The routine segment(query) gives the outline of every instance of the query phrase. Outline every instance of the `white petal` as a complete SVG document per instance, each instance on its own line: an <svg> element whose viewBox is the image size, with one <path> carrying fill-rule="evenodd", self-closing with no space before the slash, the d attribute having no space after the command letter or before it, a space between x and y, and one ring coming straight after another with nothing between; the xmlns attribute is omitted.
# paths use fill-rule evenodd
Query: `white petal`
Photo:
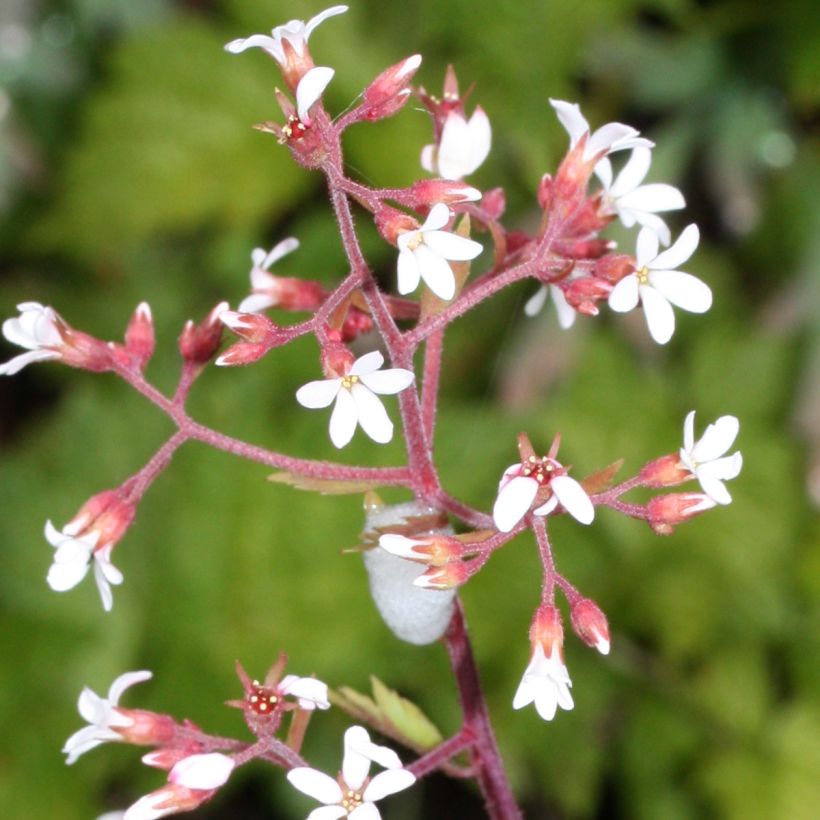
<svg viewBox="0 0 820 820"><path fill-rule="evenodd" d="M525 673L520 682L515 694L512 704L513 709L518 710L530 704L535 699L535 693L531 682Z"/></svg>
<svg viewBox="0 0 820 820"><path fill-rule="evenodd" d="M532 317L537 315L541 310L547 298L548 291L546 287L542 285L526 302L524 308L524 313L528 316Z"/></svg>
<svg viewBox="0 0 820 820"><path fill-rule="evenodd" d="M283 693L299 698L300 708L311 709L315 707L322 709L330 708L327 685L321 681L314 678L300 678L290 674L281 682L280 689Z"/></svg>
<svg viewBox="0 0 820 820"><path fill-rule="evenodd" d="M639 286L640 294L644 313L650 334L656 343L663 344L668 342L674 333L675 323L674 313L670 304L660 293L650 286Z"/></svg>
<svg viewBox="0 0 820 820"><path fill-rule="evenodd" d="M647 175L651 162L651 150L644 147L638 147L633 150L629 159L624 166L609 191L610 198L622 198L628 195L636 189Z"/></svg>
<svg viewBox="0 0 820 820"><path fill-rule="evenodd" d="M259 269L265 267L265 262L267 255L267 253L264 248L258 247L252 250L251 256L253 268L252 269L252 275L253 273L253 269Z"/></svg>
<svg viewBox="0 0 820 820"><path fill-rule="evenodd" d="M432 251L439 256L452 261L466 261L476 258L483 250L483 246L475 241L447 231L426 231L424 235L424 244Z"/></svg>
<svg viewBox="0 0 820 820"><path fill-rule="evenodd" d="M329 432L332 443L338 448L346 446L353 437L358 419L357 407L350 390L343 388L338 392L329 425Z"/></svg>
<svg viewBox="0 0 820 820"><path fill-rule="evenodd" d="M666 184L659 183L641 186L619 197L619 205L626 208L654 212L660 212L679 209L685 207L685 201L681 192L673 186Z"/></svg>
<svg viewBox="0 0 820 820"><path fill-rule="evenodd" d="M256 293L258 294L252 294L245 298L238 306L238 312L243 313L257 313L275 305L276 300L269 295Z"/></svg>
<svg viewBox="0 0 820 820"><path fill-rule="evenodd" d="M384 395L390 395L398 393L412 384L414 380L414 375L411 371L401 368L395 368L363 375L361 378L362 383L373 392Z"/></svg>
<svg viewBox="0 0 820 820"><path fill-rule="evenodd" d="M667 250L658 255L651 263L650 267L655 270L674 270L691 257L699 243L699 230L696 224L689 224L684 230L676 242Z"/></svg>
<svg viewBox="0 0 820 820"><path fill-rule="evenodd" d="M639 233L636 245L636 262L639 269L646 266L657 257L659 245L658 238L655 233L648 228L643 228Z"/></svg>
<svg viewBox="0 0 820 820"><path fill-rule="evenodd" d="M421 276L427 286L435 295L444 300L451 300L455 294L455 278L451 268L445 260L424 245L420 245L413 253Z"/></svg>
<svg viewBox="0 0 820 820"><path fill-rule="evenodd" d="M433 174L437 173L436 166L436 146L433 144L429 144L423 147L420 158L420 163L423 169L429 173Z"/></svg>
<svg viewBox="0 0 820 820"><path fill-rule="evenodd" d="M721 417L713 424L708 425L702 436L692 450L692 455L697 462L710 461L724 455L733 444L739 432L739 421L735 416L727 415Z"/></svg>
<svg viewBox="0 0 820 820"><path fill-rule="evenodd" d="M626 148L632 145L631 139L637 136L639 132L635 129L622 123L613 122L603 125L592 134L584 150L584 158L590 158L602 151L609 152Z"/></svg>
<svg viewBox="0 0 820 820"><path fill-rule="evenodd" d="M260 47L275 55L275 51L281 51L279 43L268 35L255 34L247 38L239 38L227 43L224 47L225 50L234 54L238 54L251 47Z"/></svg>
<svg viewBox="0 0 820 820"><path fill-rule="evenodd" d="M492 138L490 121L486 114L481 107L477 106L469 120L468 125L471 141L471 166L467 174L472 173L484 162L490 151Z"/></svg>
<svg viewBox="0 0 820 820"><path fill-rule="evenodd" d="M566 475L557 476L551 480L551 486L555 495L570 515L583 524L590 524L594 518L594 507L588 495L578 481Z"/></svg>
<svg viewBox="0 0 820 820"><path fill-rule="evenodd" d="M371 763L370 758L358 750L357 746L365 748L370 745L369 736L363 727L355 726L350 728L345 732L344 741L344 755L342 767L342 776L345 783L350 787L354 789L361 787L368 775Z"/></svg>
<svg viewBox="0 0 820 820"><path fill-rule="evenodd" d="M347 810L342 805L326 805L313 810L305 820L340 820L338 818L349 817Z"/></svg>
<svg viewBox="0 0 820 820"><path fill-rule="evenodd" d="M699 479L703 476L706 476L720 480L730 480L738 476L742 468L742 455L739 451L730 456L716 459L703 464L698 468L697 475Z"/></svg>
<svg viewBox="0 0 820 820"><path fill-rule="evenodd" d="M639 289L637 276L634 274L629 274L619 281L612 290L608 298L608 303L610 308L615 311L624 313L632 310L637 306L639 299Z"/></svg>
<svg viewBox="0 0 820 820"><path fill-rule="evenodd" d="M363 798L368 801L377 801L386 796L408 788L415 783L416 778L411 772L403 768L394 768L382 772L375 776L367 786L363 794Z"/></svg>
<svg viewBox="0 0 820 820"><path fill-rule="evenodd" d="M388 533L380 536L379 541L379 546L389 552L397 556L413 560L417 560L423 556L415 551L415 548L424 542L397 534Z"/></svg>
<svg viewBox="0 0 820 820"><path fill-rule="evenodd" d="M423 232L438 230L444 227L449 221L451 214L449 207L443 203L438 203L434 205L420 229Z"/></svg>
<svg viewBox="0 0 820 820"><path fill-rule="evenodd" d="M118 704L123 692L134 685L148 680L152 678L152 672L144 670L129 672L119 676L112 683L108 693L108 700L110 704L114 705Z"/></svg>
<svg viewBox="0 0 820 820"><path fill-rule="evenodd" d="M443 178L453 180L462 179L470 170L471 139L467 123L463 116L456 112L451 112L448 116L443 127L438 152L438 165L439 173Z"/></svg>
<svg viewBox="0 0 820 820"><path fill-rule="evenodd" d="M375 394L362 384L354 384L351 390L352 396L355 403L358 421L366 434L377 443L387 443L392 439L393 431L393 426L381 401Z"/></svg>
<svg viewBox="0 0 820 820"><path fill-rule="evenodd" d="M298 249L299 245L298 239L291 237L279 242L265 257L261 267L265 269L269 268L284 256Z"/></svg>
<svg viewBox="0 0 820 820"><path fill-rule="evenodd" d="M172 783L196 790L209 790L221 787L229 778L235 766L234 760L226 755L217 753L195 754L184 758L176 763L170 771L168 779Z"/></svg>
<svg viewBox="0 0 820 820"><path fill-rule="evenodd" d="M732 502L731 496L721 480L712 476L698 474L698 479L701 487L708 497L718 504L727 505Z"/></svg>
<svg viewBox="0 0 820 820"><path fill-rule="evenodd" d="M642 211L634 211L627 209L621 207L620 203L616 203L616 207L621 221L626 227L631 227L635 222L655 233L659 240L664 246L668 245L671 240L671 233L669 228L663 219L655 214Z"/></svg>
<svg viewBox="0 0 820 820"><path fill-rule="evenodd" d="M405 295L412 292L418 287L421 275L418 261L414 253L409 250L401 250L398 256L397 272L398 276L398 290L401 295Z"/></svg>
<svg viewBox="0 0 820 820"><path fill-rule="evenodd" d="M560 122L570 135L571 141L571 146L574 146L583 134L589 132L589 125L587 121L581 113L579 105L559 100L549 99L550 103L555 110Z"/></svg>
<svg viewBox="0 0 820 820"><path fill-rule="evenodd" d="M354 809L349 815L349 820L382 820L381 815L374 803L370 802L365 802Z"/></svg>
<svg viewBox="0 0 820 820"><path fill-rule="evenodd" d="M519 475L511 480L500 490L493 509L493 518L496 528L502 532L510 532L516 525L527 513L539 489L539 484L535 479Z"/></svg>
<svg viewBox="0 0 820 820"><path fill-rule="evenodd" d="M23 353L0 365L0 375L14 375L29 364L41 361L60 358L61 354L57 351L42 349L38 349Z"/></svg>
<svg viewBox="0 0 820 820"><path fill-rule="evenodd" d="M353 364L350 369L350 374L360 376L370 374L379 369L384 363L384 358L380 351L372 351L358 358Z"/></svg>
<svg viewBox="0 0 820 820"><path fill-rule="evenodd" d="M314 29L325 20L331 17L344 13L348 10L348 6L344 5L336 5L325 10L319 13L310 19L304 27L304 39L307 40Z"/></svg>
<svg viewBox="0 0 820 820"><path fill-rule="evenodd" d="M336 379L319 380L310 382L302 386L296 393L296 399L303 406L310 409L315 409L327 407L332 403L341 389L342 380L338 378Z"/></svg>
<svg viewBox="0 0 820 820"><path fill-rule="evenodd" d="M706 312L712 306L712 294L710 288L699 279L685 272L668 270L649 271L649 280L653 288L674 305L689 312L700 313Z"/></svg>
<svg viewBox="0 0 820 820"><path fill-rule="evenodd" d="M369 760L377 763L387 769L399 769L403 767L398 756L391 748L372 743L366 730L362 727L353 726L345 734L345 744L346 754L351 751L361 754ZM349 785L353 785L350 780L345 779Z"/></svg>
<svg viewBox="0 0 820 820"><path fill-rule="evenodd" d="M684 448L688 451L692 451L694 444L694 422L696 411L693 410L688 413L685 419L684 426Z"/></svg>
<svg viewBox="0 0 820 820"><path fill-rule="evenodd" d="M101 599L104 610L107 612L111 611L113 604L113 596L110 585L104 573L101 571L99 562L94 564L94 574L95 580Z"/></svg>
<svg viewBox="0 0 820 820"><path fill-rule="evenodd" d="M296 91L297 113L300 120L305 124L309 124L309 111L314 104L319 101L325 89L334 76L335 71L329 67L319 66L313 68L306 72L299 82Z"/></svg>
<svg viewBox="0 0 820 820"><path fill-rule="evenodd" d="M96 726L88 726L81 729L70 736L64 745L62 750L67 756L66 764L71 765L82 755L105 742L105 738L100 737Z"/></svg>
<svg viewBox="0 0 820 820"><path fill-rule="evenodd" d="M612 176L613 176L612 166L610 161L606 156L594 166L594 172L600 181L604 192L611 197Z"/></svg>
<svg viewBox="0 0 820 820"><path fill-rule="evenodd" d="M563 291L559 286L550 285L550 293L552 297L560 327L565 330L570 328L574 324L577 314L575 310L567 301Z"/></svg>
<svg viewBox="0 0 820 820"><path fill-rule="evenodd" d="M87 561L79 562L70 563L52 564L47 575L47 583L54 591L63 592L73 588L83 580L89 569L89 564Z"/></svg>
<svg viewBox="0 0 820 820"><path fill-rule="evenodd" d="M290 770L287 774L287 780L298 790L325 804L339 803L343 796L341 788L335 779L324 773L310 767L298 767Z"/></svg>

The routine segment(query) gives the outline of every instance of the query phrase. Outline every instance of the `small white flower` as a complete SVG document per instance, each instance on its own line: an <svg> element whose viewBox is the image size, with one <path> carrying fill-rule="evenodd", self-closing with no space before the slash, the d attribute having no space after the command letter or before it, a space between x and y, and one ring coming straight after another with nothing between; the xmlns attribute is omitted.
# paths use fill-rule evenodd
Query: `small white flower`
<svg viewBox="0 0 820 820"><path fill-rule="evenodd" d="M310 125L309 112L313 105L318 102L325 89L335 74L334 70L328 67L320 66L309 69L300 80L296 89L297 116L304 126Z"/></svg>
<svg viewBox="0 0 820 820"><path fill-rule="evenodd" d="M424 147L421 156L421 164L424 169L445 179L458 180L474 172L485 161L491 146L491 129L489 120L481 107L477 107L468 121L462 112L454 110L447 115L438 147L432 143Z"/></svg>
<svg viewBox="0 0 820 820"><path fill-rule="evenodd" d="M53 309L34 302L25 302L16 306L21 316L5 320L2 326L3 335L10 342L27 349L27 351L0 365L0 375L14 375L27 365L34 362L61 358L60 348L64 343L59 331L60 319Z"/></svg>
<svg viewBox="0 0 820 820"><path fill-rule="evenodd" d="M283 68L287 63L287 58L283 46L283 40L287 42L300 57L304 55L305 47L313 30L327 18L346 12L349 7L342 5L337 5L325 10L312 18L307 23L295 19L273 29L270 36L258 34L242 39L236 39L230 42L225 46L226 50L232 53L239 53L251 47L261 47L273 57Z"/></svg>
<svg viewBox="0 0 820 820"><path fill-rule="evenodd" d="M537 515L548 515L560 503L570 515L583 524L590 524L594 518L594 506L580 483L566 474L562 465L547 456L524 464L514 464L506 469L499 484L499 491L493 510L493 517L496 528L502 532L510 532L528 512L540 491L548 487L552 492L547 501L532 511Z"/></svg>
<svg viewBox="0 0 820 820"><path fill-rule="evenodd" d="M519 685L512 704L514 709L520 709L533 702L539 715L545 720L552 720L555 716L558 707L568 711L573 709L574 703L570 692L571 680L558 648L554 644L548 657L540 642L535 642L532 657Z"/></svg>
<svg viewBox="0 0 820 820"><path fill-rule="evenodd" d="M567 301L563 291L560 287L551 284L547 286L541 286L525 304L524 311L527 316L534 317L542 310L548 295L552 297L560 327L565 330L572 327L577 315L576 311Z"/></svg>
<svg viewBox="0 0 820 820"><path fill-rule="evenodd" d="M685 207L685 201L681 192L672 185L661 183L642 185L651 165L651 150L645 147L635 147L629 159L613 182L611 161L606 157L595 165L595 173L599 178L603 187L604 202L609 209L616 214L624 226L629 228L637 223L654 231L665 246L671 242L670 230L663 219L656 214L660 212L679 209Z"/></svg>
<svg viewBox="0 0 820 820"><path fill-rule="evenodd" d="M397 241L399 252L397 271L399 293L403 295L415 291L421 278L434 294L444 300L451 300L455 293L455 278L448 261L466 261L477 257L483 249L480 243L441 229L446 225L450 217L449 207L442 203L437 203L431 210L422 226L416 230L407 231L399 235Z"/></svg>
<svg viewBox="0 0 820 820"><path fill-rule="evenodd" d="M742 454L738 451L730 456L725 455L732 446L739 431L739 420L731 415L722 416L713 424L708 425L702 437L695 443L694 436L695 411L691 411L686 417L684 425L684 445L680 452L681 462L698 480L704 493L715 503L725 505L731 503L731 497L723 482L734 478L740 473L742 466Z"/></svg>
<svg viewBox="0 0 820 820"><path fill-rule="evenodd" d="M655 144L640 136L637 130L624 124L615 122L603 125L590 135L590 125L582 114L578 105L564 101L550 99L551 104L555 110L559 120L570 136L570 145L572 149L585 134L589 135L583 154L584 161L589 161L599 155L605 156L616 151L634 148L640 146L651 148Z"/></svg>
<svg viewBox="0 0 820 820"><path fill-rule="evenodd" d="M168 779L170 783L196 790L212 790L221 787L229 778L235 766L235 761L231 757L218 753L193 754L180 760L171 769Z"/></svg>
<svg viewBox="0 0 820 820"><path fill-rule="evenodd" d="M313 381L302 386L296 393L297 401L303 406L311 409L324 408L336 401L330 421L329 431L332 442L339 449L350 442L358 423L369 437L378 443L388 443L392 438L393 426L377 394L385 395L396 394L410 386L414 379L412 371L400 368L388 369L378 372L384 361L382 354L376 350L357 359L344 377Z"/></svg>
<svg viewBox="0 0 820 820"><path fill-rule="evenodd" d="M314 678L306 678L293 675L287 675L279 683L276 688L277 692L282 696L290 696L298 699L299 707L304 710L323 709L330 709L330 703L328 699L328 689L326 684Z"/></svg>
<svg viewBox="0 0 820 820"><path fill-rule="evenodd" d="M47 521L45 528L45 537L55 549L53 561L47 576L47 582L52 589L59 592L70 590L84 579L92 562L94 566L94 576L105 611L111 611L113 604L111 585L120 585L124 579L122 574L111 562L110 557L114 544L109 544L99 549L95 548L100 536L99 531L91 530L77 537L76 528L68 524L62 532L54 527L51 521Z"/></svg>
<svg viewBox="0 0 820 820"><path fill-rule="evenodd" d="M672 305L693 313L705 313L712 305L712 294L708 286L692 275L675 269L680 264L689 259L699 243L699 232L696 225L690 224L673 245L659 254L659 241L657 236L650 228L643 228L638 235L636 253L637 270L620 280L613 289L609 297L609 306L617 312L629 312L641 302L650 334L657 343L666 344L674 333L675 321Z"/></svg>
<svg viewBox="0 0 820 820"><path fill-rule="evenodd" d="M105 742L123 740L121 734L115 728L127 728L134 724L133 720L116 707L124 691L135 684L150 679L153 674L149 671L137 671L123 674L114 680L109 690L107 698L101 698L94 691L87 687L82 690L78 703L80 716L90 724L74 733L66 742L62 750L67 756L66 764L72 764L84 753Z"/></svg>
<svg viewBox="0 0 820 820"><path fill-rule="evenodd" d="M307 820L335 820L346 817L356 820L380 820L381 815L374 803L386 796L410 787L417 780L411 772L403 768L400 760L393 750L372 743L366 730L358 725L345 731L344 742L345 750L341 775L342 786L336 779L315 769L307 767L297 767L288 772L287 778L295 788L319 801L325 807L313 810ZM368 778L371 762L375 762L387 769L372 778Z"/></svg>
<svg viewBox="0 0 820 820"><path fill-rule="evenodd" d="M251 252L252 268L250 272L250 280L252 293L241 302L238 308L238 313L255 313L277 305L277 279L267 271L279 260L299 247L299 242L296 238L290 237L278 243L269 253L262 248L256 248Z"/></svg>

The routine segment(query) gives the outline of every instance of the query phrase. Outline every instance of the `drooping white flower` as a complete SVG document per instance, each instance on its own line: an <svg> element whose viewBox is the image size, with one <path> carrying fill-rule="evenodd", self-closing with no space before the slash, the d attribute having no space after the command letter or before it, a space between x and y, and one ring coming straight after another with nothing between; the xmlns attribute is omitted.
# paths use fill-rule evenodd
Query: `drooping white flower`
<svg viewBox="0 0 820 820"><path fill-rule="evenodd" d="M34 362L61 358L60 347L64 344L59 330L60 320L53 308L34 302L25 302L16 306L21 316L5 320L2 326L3 335L10 342L28 350L0 365L0 375L14 375L27 365Z"/></svg>
<svg viewBox="0 0 820 820"><path fill-rule="evenodd" d="M307 126L311 123L309 113L312 107L320 98L335 73L333 69L323 66L310 68L300 80L297 86L296 91L297 115L303 125Z"/></svg>
<svg viewBox="0 0 820 820"><path fill-rule="evenodd" d="M307 23L295 19L273 29L270 36L258 34L245 38L236 39L226 44L225 49L232 53L239 53L251 47L261 47L275 59L284 68L287 64L287 58L282 44L285 40L301 58L304 53L310 34L321 23L330 17L346 12L349 7L342 5L338 5L327 9L311 18Z"/></svg>
<svg viewBox="0 0 820 820"><path fill-rule="evenodd" d="M648 172L651 162L651 149L644 147L635 147L627 162L614 180L611 162L606 157L596 164L594 171L602 183L605 206L617 215L624 226L629 228L637 223L654 231L665 246L671 242L670 230L662 218L656 213L683 208L686 204L682 193L672 185L661 183L641 185Z"/></svg>
<svg viewBox="0 0 820 820"><path fill-rule="evenodd" d="M542 285L528 300L525 304L524 311L527 316L534 317L541 311L549 295L552 299L560 327L565 330L572 327L578 313L567 301L563 291L560 287L551 284L547 286Z"/></svg>
<svg viewBox="0 0 820 820"><path fill-rule="evenodd" d="M94 566L94 576L105 611L111 611L113 604L111 585L120 585L124 579L123 575L111 562L110 558L114 543L97 548L101 532L91 529L78 534L70 524L61 531L57 530L49 520L45 527L45 537L55 549L53 561L47 575L47 582L52 589L59 592L70 590L84 579L92 562Z"/></svg>
<svg viewBox="0 0 820 820"><path fill-rule="evenodd" d="M654 144L649 140L639 136L639 131L627 125L615 122L606 124L598 128L595 132L590 134L590 125L582 114L579 105L559 100L550 99L551 104L555 110L559 120L570 136L570 145L572 149L585 134L590 135L583 151L583 161L589 161L599 155L606 156L614 152L641 146L651 148Z"/></svg>
<svg viewBox="0 0 820 820"><path fill-rule="evenodd" d="M267 252L262 248L256 248L251 252L252 268L250 272L250 278L252 293L241 302L238 308L238 313L256 313L276 305L277 279L267 271L279 260L299 247L299 242L296 238L290 237L278 243L271 251Z"/></svg>
<svg viewBox="0 0 820 820"><path fill-rule="evenodd" d="M134 720L117 707L120 698L127 689L137 683L149 680L152 676L151 671L137 671L123 674L114 680L109 690L107 698L102 698L87 686L82 690L78 703L80 716L90 724L75 732L66 742L62 750L67 756L66 764L73 764L81 755L104 742L113 741L122 741L123 737L116 729L134 726Z"/></svg>
<svg viewBox="0 0 820 820"><path fill-rule="evenodd" d="M438 146L431 144L424 147L421 156L421 164L424 169L445 179L458 180L474 172L485 161L491 146L491 127L487 115L478 105L468 121L462 111L454 110L447 115Z"/></svg>
<svg viewBox="0 0 820 820"><path fill-rule="evenodd" d="M303 406L311 409L324 408L336 401L330 421L329 431L332 442L338 448L344 447L352 438L358 423L369 437L378 443L387 443L392 439L393 425L376 394L385 395L396 394L410 386L414 379L414 374L407 369L395 368L378 371L385 360L380 352L374 351L357 359L344 377L313 381L302 386L296 393L297 401Z"/></svg>
<svg viewBox="0 0 820 820"><path fill-rule="evenodd" d="M397 271L399 293L404 295L416 290L421 279L439 299L451 300L455 293L455 277L448 261L467 261L477 257L483 250L482 244L442 229L450 219L450 209L443 203L437 203L431 210L423 224L417 229L404 232L398 236L397 243L399 251Z"/></svg>
<svg viewBox="0 0 820 820"><path fill-rule="evenodd" d="M525 462L514 464L506 469L499 483L499 491L493 510L493 517L496 528L502 532L510 532L528 512L540 491L551 490L549 498L532 512L537 515L547 515L557 507L559 502L570 515L583 524L590 524L594 518L594 507L588 495L579 482L567 475L562 465L551 457L533 457Z"/></svg>
<svg viewBox="0 0 820 820"><path fill-rule="evenodd" d="M570 692L571 680L559 648L554 643L549 654L545 654L544 648L540 642L535 642L533 649L533 654L529 664L523 675L512 704L514 709L520 709L533 702L539 715L545 720L549 721L555 717L558 707L568 711L573 709L574 703Z"/></svg>
<svg viewBox="0 0 820 820"><path fill-rule="evenodd" d="M384 797L410 787L417 780L411 772L403 768L400 760L393 750L372 743L366 730L359 726L354 726L345 731L344 742L345 751L339 781L322 772L309 767L298 767L288 771L287 778L295 788L319 801L325 806L310 813L308 820L335 820L346 817L356 820L380 820L381 815L374 803ZM370 766L373 761L387 769L372 778L368 778Z"/></svg>
<svg viewBox="0 0 820 820"><path fill-rule="evenodd" d="M731 503L731 497L723 482L734 478L740 473L742 466L742 454L738 451L729 456L725 455L732 446L739 431L739 420L731 415L722 416L713 424L708 425L700 439L696 443L694 437L695 410L686 415L684 426L684 445L680 451L681 462L698 480L704 493L717 504L725 505Z"/></svg>
<svg viewBox="0 0 820 820"><path fill-rule="evenodd" d="M168 781L174 784L197 790L210 790L219 788L228 780L236 764L233 758L220 753L192 754L178 761L169 772Z"/></svg>
<svg viewBox="0 0 820 820"><path fill-rule="evenodd" d="M675 330L675 320L672 304L689 312L704 313L712 306L712 296L710 288L700 280L690 274L675 269L692 255L699 242L699 232L696 225L690 224L672 246L659 254L659 241L657 236L650 228L643 228L638 235L636 253L636 271L621 279L614 287L609 297L609 306L617 312L629 312L641 302L650 334L657 343L664 344L669 341Z"/></svg>

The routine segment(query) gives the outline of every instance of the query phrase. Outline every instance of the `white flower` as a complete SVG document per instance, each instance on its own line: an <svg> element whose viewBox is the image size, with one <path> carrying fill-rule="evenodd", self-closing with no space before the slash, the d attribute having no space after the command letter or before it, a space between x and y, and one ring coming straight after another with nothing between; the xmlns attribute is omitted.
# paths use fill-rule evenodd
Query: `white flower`
<svg viewBox="0 0 820 820"><path fill-rule="evenodd" d="M609 307L618 312L628 312L635 308L640 299L651 337L659 344L667 343L675 331L675 319L671 304L693 313L705 313L712 305L712 294L708 286L692 275L675 269L680 264L689 259L699 243L699 232L696 225L691 224L682 233L673 246L658 254L659 242L657 235L649 228L643 228L638 235L636 253L637 270L620 280L613 289L609 297Z"/></svg>
<svg viewBox="0 0 820 820"><path fill-rule="evenodd" d="M307 820L335 820L346 817L356 820L380 820L381 816L375 805L376 801L411 786L416 780L415 776L403 767L397 755L390 749L372 743L366 730L358 725L345 731L344 742L345 750L341 775L342 785L335 779L315 769L307 767L297 767L288 772L287 778L295 788L325 805L310 813ZM368 778L371 762L375 762L387 769L372 778Z"/></svg>
<svg viewBox="0 0 820 820"><path fill-rule="evenodd" d="M256 248L251 252L252 266L250 277L252 294L244 299L238 307L238 313L253 313L262 311L277 304L277 279L267 271L279 260L299 247L299 242L296 238L290 237L278 243L269 253L262 248Z"/></svg>
<svg viewBox="0 0 820 820"><path fill-rule="evenodd" d="M532 657L519 685L512 704L514 709L519 709L533 702L539 715L545 720L552 720L559 706L568 711L573 709L574 703L570 692L571 680L558 648L553 644L549 656L545 655L541 642L535 642Z"/></svg>
<svg viewBox="0 0 820 820"><path fill-rule="evenodd" d="M328 697L328 689L326 684L314 678L305 678L294 675L286 675L275 688L280 696L291 696L298 699L299 707L304 710L323 709L330 709L330 704Z"/></svg>
<svg viewBox="0 0 820 820"><path fill-rule="evenodd" d="M235 766L235 762L231 757L218 753L208 753L204 754L193 754L178 761L171 770L168 778L171 783L195 790L210 790L219 788L227 781Z"/></svg>
<svg viewBox="0 0 820 820"><path fill-rule="evenodd" d="M742 454L738 451L730 456L724 456L733 444L739 431L739 420L731 415L722 416L713 424L708 425L702 437L695 443L694 436L694 425L695 411L691 411L686 417L684 425L684 445L680 452L681 462L698 480L704 493L717 504L725 505L731 503L731 497L723 482L734 478L740 473L742 466Z"/></svg>
<svg viewBox="0 0 820 820"><path fill-rule="evenodd" d="M335 406L330 420L329 431L332 442L339 449L350 442L358 423L369 437L378 443L387 443L392 439L393 425L376 394L386 395L395 394L407 388L414 381L414 374L409 370L397 368L377 372L384 362L381 352L373 351L357 359L344 377L313 381L302 386L296 393L297 400L302 406L312 409L328 407L335 399Z"/></svg>
<svg viewBox="0 0 820 820"><path fill-rule="evenodd" d="M296 91L297 115L302 124L306 126L310 124L309 112L312 107L319 99L336 72L328 67L320 66L309 69L300 80L297 86Z"/></svg>
<svg viewBox="0 0 820 820"><path fill-rule="evenodd" d="M342 5L338 5L325 10L312 18L306 23L295 19L273 29L270 36L258 34L242 39L236 39L230 42L225 46L226 50L232 53L239 53L251 47L261 47L273 57L283 68L288 62L283 46L283 41L287 41L289 45L300 57L304 55L305 47L312 31L327 18L346 12L349 7Z"/></svg>
<svg viewBox="0 0 820 820"><path fill-rule="evenodd" d="M496 528L502 532L510 532L527 513L541 490L548 488L552 491L547 501L532 511L537 515L547 515L561 503L565 510L582 524L590 524L594 518L594 506L580 483L566 474L561 464L549 457L538 458L534 457L525 463L514 464L506 469L499 484L499 491L493 510L493 517Z"/></svg>
<svg viewBox="0 0 820 820"><path fill-rule="evenodd" d="M616 214L624 226L629 228L637 223L654 231L665 246L672 240L669 228L661 217L656 213L685 207L685 201L681 192L673 186L661 183L642 185L651 165L651 150L645 147L635 147L629 159L613 182L611 161L606 158L597 163L594 169L602 184L605 205Z"/></svg>
<svg viewBox="0 0 820 820"><path fill-rule="evenodd" d="M424 223L419 229L405 232L399 235L397 241L399 252L397 271L399 293L403 295L415 291L421 278L436 296L445 300L451 300L455 293L455 277L447 260L466 261L477 257L483 249L480 243L441 229L446 225L450 217L449 207L442 203L437 203L431 210Z"/></svg>
<svg viewBox="0 0 820 820"><path fill-rule="evenodd" d="M421 165L427 171L448 180L458 180L474 172L485 161L491 146L491 129L488 117L481 107L477 107L468 121L461 111L453 110L447 115L438 146L431 144L424 147L421 156Z"/></svg>
<svg viewBox="0 0 820 820"><path fill-rule="evenodd" d="M21 316L5 320L2 326L2 333L8 341L29 350L0 365L0 375L14 375L27 365L34 362L60 358L62 354L59 349L64 344L59 330L60 320L55 311L36 302L25 302L17 305L17 309L21 312Z"/></svg>
<svg viewBox="0 0 820 820"><path fill-rule="evenodd" d="M570 136L570 145L572 149L586 133L589 137L583 152L583 161L589 161L599 155L605 156L616 151L634 148L640 146L651 148L655 144L639 135L636 129L621 123L609 123L602 126L590 135L590 128L589 124L582 114L578 105L564 101L550 99L551 104L555 110L559 120Z"/></svg>
<svg viewBox="0 0 820 820"><path fill-rule="evenodd" d="M560 287L551 284L547 286L541 286L525 304L524 311L526 315L532 317L538 315L546 301L548 295L552 297L560 327L566 330L573 326L577 315L576 311L567 301L563 291Z"/></svg>
<svg viewBox="0 0 820 820"><path fill-rule="evenodd" d="M80 714L90 725L79 730L67 740L62 750L67 756L66 764L72 764L84 753L105 742L123 740L122 735L115 729L131 727L135 721L116 707L124 691L135 684L150 679L153 674L149 671L137 671L123 674L114 680L109 690L107 698L101 698L88 687L84 688L79 698L78 709Z"/></svg>
<svg viewBox="0 0 820 820"><path fill-rule="evenodd" d="M111 562L110 557L114 544L112 543L97 550L96 545L100 537L100 531L90 530L77 537L77 527L68 524L61 533L48 520L45 527L45 537L55 549L53 561L47 576L47 582L53 590L60 592L69 590L81 582L86 575L92 560L94 565L94 576L105 611L111 611L113 604L111 585L120 585L124 579L122 574Z"/></svg>

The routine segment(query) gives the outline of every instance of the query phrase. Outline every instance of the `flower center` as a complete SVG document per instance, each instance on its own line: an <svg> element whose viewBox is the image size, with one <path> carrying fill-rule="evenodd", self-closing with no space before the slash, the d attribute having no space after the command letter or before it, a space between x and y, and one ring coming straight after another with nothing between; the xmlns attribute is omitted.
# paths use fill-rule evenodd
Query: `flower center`
<svg viewBox="0 0 820 820"><path fill-rule="evenodd" d="M271 713L275 708L279 700L278 696L270 689L262 686L258 681L253 681L253 688L246 698L252 711L259 715L266 715Z"/></svg>
<svg viewBox="0 0 820 820"><path fill-rule="evenodd" d="M547 457L543 457L539 458L533 455L528 458L522 465L522 475L533 478L542 486L548 483L555 474L556 466L554 462Z"/></svg>
<svg viewBox="0 0 820 820"><path fill-rule="evenodd" d="M356 375L347 375L342 378L342 387L350 391L354 385L360 381L359 377Z"/></svg>
<svg viewBox="0 0 820 820"><path fill-rule="evenodd" d="M282 137L281 142L289 142L295 140L301 139L307 131L307 126L296 116L292 114L289 117L287 123L281 128Z"/></svg>
<svg viewBox="0 0 820 820"><path fill-rule="evenodd" d="M423 237L421 231L415 231L411 238L407 241L406 248L413 251L419 247L423 242Z"/></svg>
<svg viewBox="0 0 820 820"><path fill-rule="evenodd" d="M649 269L645 266L634 272L637 278L640 285L649 285Z"/></svg>
<svg viewBox="0 0 820 820"><path fill-rule="evenodd" d="M343 791L343 797L340 805L349 813L360 806L363 802L363 796L361 792L349 788Z"/></svg>

